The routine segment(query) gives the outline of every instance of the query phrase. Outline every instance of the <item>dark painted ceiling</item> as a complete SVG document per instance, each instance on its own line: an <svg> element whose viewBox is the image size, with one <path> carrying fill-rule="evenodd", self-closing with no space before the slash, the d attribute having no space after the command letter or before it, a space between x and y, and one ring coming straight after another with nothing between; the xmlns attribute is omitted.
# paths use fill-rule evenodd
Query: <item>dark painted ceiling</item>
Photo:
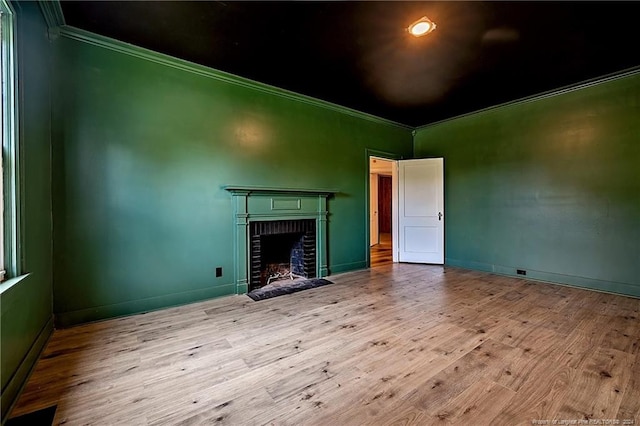
<svg viewBox="0 0 640 426"><path fill-rule="evenodd" d="M320 2L298 1L281 2L221 1L61 1L67 24L237 75L342 105L412 126L421 125L627 69L640 65L640 49L637 43L640 2L587 1L555 2L464 2L342 1ZM437 23L437 29L426 37L414 38L404 30L409 23L425 15Z"/></svg>

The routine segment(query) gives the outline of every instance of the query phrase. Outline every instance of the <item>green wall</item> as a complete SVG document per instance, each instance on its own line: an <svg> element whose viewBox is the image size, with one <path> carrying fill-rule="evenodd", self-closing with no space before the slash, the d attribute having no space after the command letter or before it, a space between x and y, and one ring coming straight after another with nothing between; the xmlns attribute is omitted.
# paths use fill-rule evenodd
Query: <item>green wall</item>
<svg viewBox="0 0 640 426"><path fill-rule="evenodd" d="M23 270L28 276L2 293L0 303L1 340L0 369L2 390L1 413L3 422L9 410L52 330L52 250L50 134L50 49L46 25L36 2L13 3L18 17L16 36L18 40L19 124L22 185L22 230Z"/></svg>
<svg viewBox="0 0 640 426"><path fill-rule="evenodd" d="M417 129L414 151L416 157L445 157L446 264L516 275L516 269L525 269L528 277L631 295L640 296L640 75L636 73L549 96L499 107Z"/></svg>
<svg viewBox="0 0 640 426"><path fill-rule="evenodd" d="M307 188L336 188L342 192L329 200L328 261L331 273L367 267L366 183L368 178L366 148L410 157L413 149L411 129L365 115L250 82L76 30L66 28L54 44L56 63L56 84L53 151L54 177L54 308L57 323L63 326L234 293L231 195L221 187L228 184ZM215 267L223 267L223 277L215 278Z"/></svg>

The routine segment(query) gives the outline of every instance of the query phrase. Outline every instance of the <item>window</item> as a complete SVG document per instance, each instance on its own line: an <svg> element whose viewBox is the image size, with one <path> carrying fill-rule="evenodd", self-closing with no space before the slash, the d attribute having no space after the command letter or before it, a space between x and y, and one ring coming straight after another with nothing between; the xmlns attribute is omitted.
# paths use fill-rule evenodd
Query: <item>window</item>
<svg viewBox="0 0 640 426"><path fill-rule="evenodd" d="M19 266L19 248L18 243L19 215L18 209L19 203L18 180L18 138L16 125L17 121L15 57L15 47L14 32L15 14L7 0L0 0L0 36L1 86L2 154L0 162L0 195L2 202L0 206L0 235L2 242L0 246L0 273L2 281L8 277L15 277L20 273Z"/></svg>

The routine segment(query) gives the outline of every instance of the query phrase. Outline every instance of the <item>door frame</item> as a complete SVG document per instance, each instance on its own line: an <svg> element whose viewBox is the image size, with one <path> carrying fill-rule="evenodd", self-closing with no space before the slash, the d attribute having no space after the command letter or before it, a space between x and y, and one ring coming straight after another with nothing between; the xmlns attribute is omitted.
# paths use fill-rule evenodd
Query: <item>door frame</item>
<svg viewBox="0 0 640 426"><path fill-rule="evenodd" d="M365 183L366 200L365 207L365 218L366 228L364 244L366 248L366 266L368 269L371 265L370 250L370 214L371 192L369 180L371 172L370 167L370 161L371 157L392 161L394 162L392 170L392 244L393 262L398 262L397 246L398 217L397 206L398 202L397 169L397 161L405 158L400 155L382 151L367 148L365 151L366 170Z"/></svg>

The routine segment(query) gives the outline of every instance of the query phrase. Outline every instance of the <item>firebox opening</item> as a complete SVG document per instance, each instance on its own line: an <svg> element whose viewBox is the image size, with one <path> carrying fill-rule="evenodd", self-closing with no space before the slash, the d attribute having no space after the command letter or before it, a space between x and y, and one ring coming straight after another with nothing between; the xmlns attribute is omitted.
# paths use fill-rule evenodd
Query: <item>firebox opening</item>
<svg viewBox="0 0 640 426"><path fill-rule="evenodd" d="M303 245L304 233L283 233L285 234L265 235L260 236L261 248L261 269L260 283L262 286L267 285L274 281L284 279L307 278L304 269L304 250Z"/></svg>
<svg viewBox="0 0 640 426"><path fill-rule="evenodd" d="M311 219L295 220L257 221L250 223L250 279L249 286L250 290L270 285L276 281L280 281L276 286L285 282L280 280L308 279L316 277L316 231L315 220Z"/></svg>

